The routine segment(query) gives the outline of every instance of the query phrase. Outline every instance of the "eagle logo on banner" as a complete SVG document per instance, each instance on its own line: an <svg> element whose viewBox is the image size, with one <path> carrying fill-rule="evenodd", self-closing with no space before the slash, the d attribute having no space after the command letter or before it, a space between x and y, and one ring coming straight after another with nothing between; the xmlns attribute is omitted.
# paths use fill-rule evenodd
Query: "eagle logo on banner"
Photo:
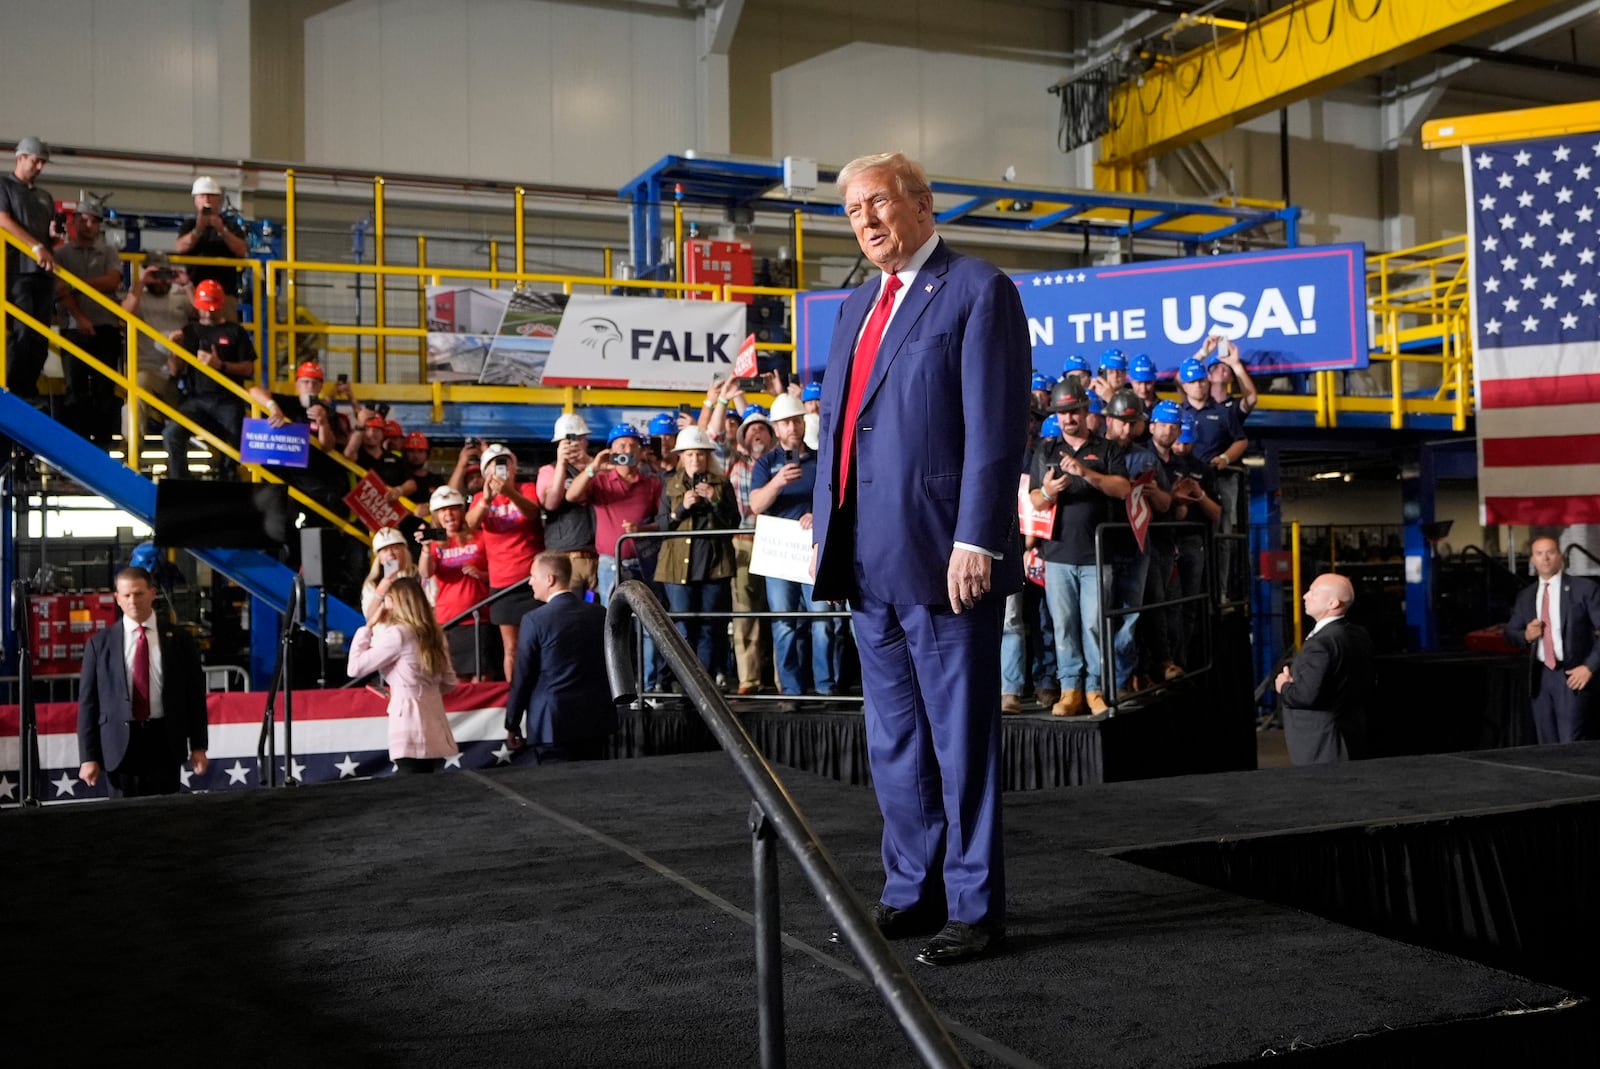
<svg viewBox="0 0 1600 1069"><path fill-rule="evenodd" d="M1128 518L1140 552L1146 552L1148 531L1152 518L1152 510L1146 498L1146 490L1155 480L1154 468L1147 470L1132 482L1132 488L1126 503Z"/></svg>

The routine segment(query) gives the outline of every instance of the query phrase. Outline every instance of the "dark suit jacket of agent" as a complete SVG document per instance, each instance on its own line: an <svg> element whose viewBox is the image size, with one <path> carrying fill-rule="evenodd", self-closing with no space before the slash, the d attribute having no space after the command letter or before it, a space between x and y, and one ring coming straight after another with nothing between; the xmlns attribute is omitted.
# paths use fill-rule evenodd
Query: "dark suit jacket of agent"
<svg viewBox="0 0 1600 1069"><path fill-rule="evenodd" d="M1529 658L1530 685L1537 742L1556 743L1591 737L1589 710L1600 681L1592 682L1582 691L1570 691L1562 679L1550 677L1542 662L1542 642L1530 644L1523 635L1528 623L1540 616L1535 602L1540 584L1536 582L1518 593L1505 633L1508 640L1516 646L1532 649ZM1560 580L1560 612L1562 624L1562 656L1557 662L1556 674L1583 664L1593 673L1600 673L1600 646L1595 637L1600 625L1600 585L1585 577L1563 573Z"/></svg>
<svg viewBox="0 0 1600 1069"><path fill-rule="evenodd" d="M1290 760L1297 765L1328 763L1366 756L1366 717L1375 686L1374 645L1365 629L1340 617L1308 638L1289 666L1294 681L1284 687L1279 696Z"/></svg>
<svg viewBox="0 0 1600 1069"><path fill-rule="evenodd" d="M525 614L521 621L512 682L506 712L506 728L537 746L573 747L596 743L610 736L619 725L607 678L604 651L606 610L569 592ZM522 727L526 715L527 729Z"/></svg>
<svg viewBox="0 0 1600 1069"><path fill-rule="evenodd" d="M128 749L132 721L131 684L124 654L126 631L122 616L115 623L94 635L86 645L80 684L78 731L80 761L97 761L107 772L119 769ZM156 622L162 669L161 701L174 763L181 765L193 750L209 749L205 676L197 646L188 634L170 624Z"/></svg>

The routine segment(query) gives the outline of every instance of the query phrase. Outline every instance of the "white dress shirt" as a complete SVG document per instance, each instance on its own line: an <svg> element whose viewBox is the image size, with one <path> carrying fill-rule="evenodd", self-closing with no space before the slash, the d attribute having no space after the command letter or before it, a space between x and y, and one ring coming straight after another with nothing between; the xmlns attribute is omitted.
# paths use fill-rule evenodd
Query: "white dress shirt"
<svg viewBox="0 0 1600 1069"><path fill-rule="evenodd" d="M1561 607L1563 572L1558 572L1548 580L1540 579L1535 599L1534 607L1535 619L1543 619L1542 613L1546 589L1549 588L1549 630L1553 643L1554 656L1557 663L1562 663L1564 656ZM1535 643L1541 662L1543 655L1543 637Z"/></svg>
<svg viewBox="0 0 1600 1069"><path fill-rule="evenodd" d="M895 293L889 321L884 326L885 335L894 316L898 311L918 274L928 261L940 240L939 234L935 232L917 250L903 268L894 273L902 285ZM997 560L1003 559L1003 553L972 544L957 541L953 543L954 548L967 550L983 554ZM889 276L888 271L880 274L880 284L878 297L874 302L881 297ZM871 319L870 313L858 333L856 341L857 346Z"/></svg>
<svg viewBox="0 0 1600 1069"><path fill-rule="evenodd" d="M153 614L141 625L124 615L122 621L124 632L123 652L130 703L133 694L134 658L138 640L137 631L142 625L146 630L150 676L150 719L163 718L164 712L162 701L162 685L163 672L159 636Z"/></svg>

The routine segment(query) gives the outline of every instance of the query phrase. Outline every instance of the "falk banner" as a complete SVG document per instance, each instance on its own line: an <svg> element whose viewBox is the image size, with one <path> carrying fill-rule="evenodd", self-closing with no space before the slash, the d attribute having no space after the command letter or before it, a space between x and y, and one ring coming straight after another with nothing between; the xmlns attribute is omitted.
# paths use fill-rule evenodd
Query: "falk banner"
<svg viewBox="0 0 1600 1069"><path fill-rule="evenodd" d="M1213 333L1235 341L1251 373L1284 374L1366 368L1368 360L1364 245L1352 243L1037 272L1014 276L1028 317L1035 370L1055 376L1068 355L1081 354L1092 366L1108 347L1151 357L1163 375L1169 375ZM798 355L801 378L817 378L825 367L833 326L848 291L806 294L799 299Z"/></svg>
<svg viewBox="0 0 1600 1069"><path fill-rule="evenodd" d="M543 376L544 384L632 388L704 390L716 379L731 375L746 332L746 307L743 303L580 295L570 297L549 353Z"/></svg>

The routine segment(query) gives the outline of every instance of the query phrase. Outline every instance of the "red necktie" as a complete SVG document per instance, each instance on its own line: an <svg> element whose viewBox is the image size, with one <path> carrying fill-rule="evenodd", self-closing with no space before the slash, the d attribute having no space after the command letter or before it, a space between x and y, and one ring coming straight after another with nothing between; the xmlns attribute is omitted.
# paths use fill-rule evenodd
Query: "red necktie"
<svg viewBox="0 0 1600 1069"><path fill-rule="evenodd" d="M150 699L150 671L149 650L145 626L141 624L138 628L138 635L133 660L132 685L132 709L134 721L142 722L148 720L151 712Z"/></svg>
<svg viewBox="0 0 1600 1069"><path fill-rule="evenodd" d="M887 279L881 295L872 312L856 348L851 365L849 385L842 423L844 432L840 440L839 455L839 502L843 505L850 478L856 420L881 341L894 307L894 297L902 284L897 275L890 275Z"/></svg>
<svg viewBox="0 0 1600 1069"><path fill-rule="evenodd" d="M1540 619L1544 626L1542 633L1543 662L1546 667L1553 670L1557 664L1555 655L1550 613L1550 590L1552 583L1546 582L1543 589Z"/></svg>

